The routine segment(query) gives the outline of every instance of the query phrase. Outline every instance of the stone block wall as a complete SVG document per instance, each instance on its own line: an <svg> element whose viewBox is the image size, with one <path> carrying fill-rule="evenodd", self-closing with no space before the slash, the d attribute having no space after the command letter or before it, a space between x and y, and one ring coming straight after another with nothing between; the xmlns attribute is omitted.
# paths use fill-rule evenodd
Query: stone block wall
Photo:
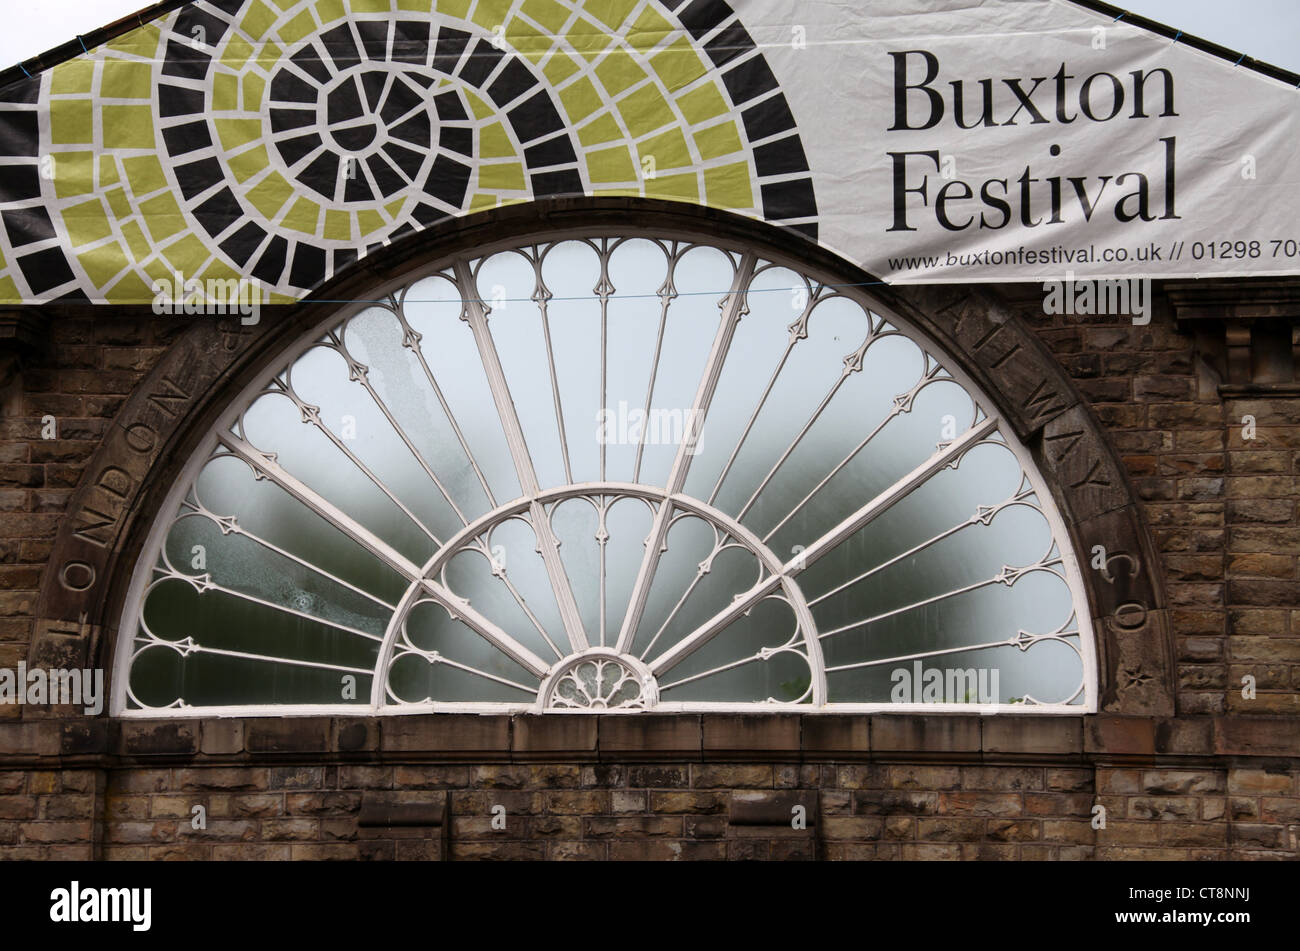
<svg viewBox="0 0 1300 951"><path fill-rule="evenodd" d="M67 505L89 462L125 401L166 350L168 343L185 329L183 321L140 317L131 318L54 316L48 322L48 338L42 350L24 355L21 370L7 381L0 372L0 668L14 669L19 661L27 659L40 585L60 522L67 516ZM0 704L0 719L20 717L20 707ZM55 439L43 438L52 417Z"/></svg>
<svg viewBox="0 0 1300 951"><path fill-rule="evenodd" d="M1300 826L1300 389L1232 384L1159 287L1152 324L1138 327L1125 318L1045 317L1037 288L1005 287L997 291L1053 353L1086 399L1127 468L1160 555L1154 570L1167 595L1176 661L1175 718L776 717L740 730L731 717L561 718L544 727L527 717L240 720L119 723L0 703L0 858L448 858L1095 859L1172 858L1296 859ZM0 365L0 669L29 659L37 599L69 499L119 410L187 325L174 318L90 316L73 308L49 314L47 344ZM803 806L807 828L795 829L770 817ZM193 829L194 806L203 806L207 829ZM493 806L504 806L505 829L495 827ZM41 438L52 416L58 438Z"/></svg>
<svg viewBox="0 0 1300 951"><path fill-rule="evenodd" d="M86 733L49 720L36 727L1 726L0 738L12 752L0 775L0 859L731 860L1300 859L1300 726L1289 719L1183 718L1162 721L1127 717L1053 718L1048 726L1002 717L576 716L553 725L541 717L399 717L377 723L324 718L192 721L180 732L172 722L136 721Z"/></svg>
<svg viewBox="0 0 1300 951"><path fill-rule="evenodd" d="M1135 326L1128 317L1044 316L1041 289L1034 285L1006 290L1015 310L1034 328L1085 396L1119 454L1140 500L1161 559L1158 567L1168 596L1177 666L1177 711L1183 713L1300 714L1300 389L1288 382L1233 385L1214 365L1194 332L1176 322L1177 312L1158 284L1151 324ZM1243 697L1243 676L1255 677L1254 698ZM1240 297L1248 297L1249 282L1241 282Z"/></svg>

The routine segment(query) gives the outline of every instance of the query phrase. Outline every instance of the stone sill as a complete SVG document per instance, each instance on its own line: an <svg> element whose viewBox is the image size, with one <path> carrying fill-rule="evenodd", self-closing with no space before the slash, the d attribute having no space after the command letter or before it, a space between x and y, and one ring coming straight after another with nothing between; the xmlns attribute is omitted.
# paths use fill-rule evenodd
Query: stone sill
<svg viewBox="0 0 1300 951"><path fill-rule="evenodd" d="M1269 757L1300 760L1300 718L1233 716L1169 718L1098 715L1059 717L894 714L886 715L709 714L580 715L576 716L439 714L392 717L283 717L126 720L105 718L29 719L0 722L0 768L21 765L116 768L154 764L220 765L283 762L343 763L426 762L496 763L505 762L758 761L819 762L873 761L1090 763L1213 760L1223 757Z"/></svg>

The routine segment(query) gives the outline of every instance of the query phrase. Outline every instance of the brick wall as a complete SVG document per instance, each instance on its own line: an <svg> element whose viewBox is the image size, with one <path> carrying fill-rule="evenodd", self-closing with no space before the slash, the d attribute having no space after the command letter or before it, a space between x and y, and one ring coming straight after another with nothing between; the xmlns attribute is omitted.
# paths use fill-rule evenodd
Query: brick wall
<svg viewBox="0 0 1300 951"><path fill-rule="evenodd" d="M334 720L315 745L297 746L301 720L277 740L275 721L192 721L164 726L59 720L49 712L0 704L0 857L7 858L1053 858L1296 858L1300 817L1300 525L1297 521L1300 399L1281 391L1219 391L1196 338L1178 329L1163 297L1148 327L1112 318L1043 317L1036 289L1004 288L1003 295L1048 346L1088 399L1128 470L1160 552L1159 572L1169 597L1177 665L1177 719L1054 718L1052 726L1006 718L862 717L839 746L815 739L842 718L805 718L792 739L782 717L760 728L758 749L706 717L696 743L668 744L616 725L599 727L602 746L564 739L539 752L508 725L505 738L453 750L428 737L403 745L400 736L417 725L350 724L362 741L345 743ZM21 374L0 382L0 668L27 659L37 597L60 519L86 464L126 399L186 325L178 320L59 316L49 319L49 348L24 357ZM419 811L426 824L365 825L370 807ZM800 831L761 821L793 803L807 806L809 828ZM45 415L57 420L58 439L40 438ZM207 830L190 827L195 805L206 810ZM505 806L506 829L492 828L493 805ZM475 736L504 718L475 718ZM1106 828L1093 828L1095 807L1105 808ZM1242 696L1247 674L1256 680L1253 699ZM449 826L431 821L445 807Z"/></svg>
<svg viewBox="0 0 1300 951"><path fill-rule="evenodd" d="M170 339L185 329L180 321L96 318L54 318L49 321L49 339L45 352L26 357L21 373L7 388L0 385L0 667L12 669L27 656L39 586L61 518L86 465L129 394L163 354ZM41 438L46 416L54 417L58 439ZM20 716L20 708L0 704L0 718Z"/></svg>
<svg viewBox="0 0 1300 951"><path fill-rule="evenodd" d="M1177 708L1180 713L1300 714L1300 483L1300 397L1293 386L1259 386L1260 395L1220 396L1216 384L1226 382L1206 363L1192 334L1178 330L1167 301L1160 297L1152 324L1135 327L1128 318L1043 315L1040 287L1008 290L1020 313L1046 343L1090 403L1127 469L1162 557L1159 567L1169 597L1178 671ZM1242 676L1255 677L1255 698L1242 697Z"/></svg>
<svg viewBox="0 0 1300 951"><path fill-rule="evenodd" d="M103 855L110 859L202 858L327 859L437 857L436 839L422 834L389 842L359 838L356 817L366 791L398 789L405 801L426 802L432 790L450 795L452 859L831 859L1202 859L1295 857L1300 821L1299 771L1203 770L990 766L666 763L626 765L422 765L143 770L118 774L109 784ZM782 804L792 796L819 813L805 830L730 822L733 795ZM191 829L191 812L196 803L207 807L207 830ZM1100 803L1108 812L1105 829L1092 828L1093 808ZM492 807L504 806L504 829L493 828ZM71 824L50 824L71 835Z"/></svg>
<svg viewBox="0 0 1300 951"><path fill-rule="evenodd" d="M53 722L0 728L0 737L27 765L0 771L0 859L719 859L1060 859L1295 859L1300 856L1300 757L1277 755L1300 747L1300 731L1293 720L1258 720L1247 730L1239 719L1054 718L1047 727L1007 717L686 716L576 717L554 726L546 718L443 716L372 722L318 718L129 723L81 732Z"/></svg>

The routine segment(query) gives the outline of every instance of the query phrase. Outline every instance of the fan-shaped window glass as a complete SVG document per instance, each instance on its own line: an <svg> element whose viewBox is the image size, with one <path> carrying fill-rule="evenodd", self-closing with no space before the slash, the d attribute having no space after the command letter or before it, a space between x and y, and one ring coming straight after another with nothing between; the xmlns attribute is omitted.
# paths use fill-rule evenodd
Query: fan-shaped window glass
<svg viewBox="0 0 1300 951"><path fill-rule="evenodd" d="M568 711L743 708L1094 710L1094 650L1076 565L1054 504L1029 459L988 402L938 350L855 288L826 283L793 263L681 238L578 234L456 259L352 308L304 338L227 410L174 489L147 545L128 601L119 658L117 710L126 714L303 709L538 709Z"/></svg>

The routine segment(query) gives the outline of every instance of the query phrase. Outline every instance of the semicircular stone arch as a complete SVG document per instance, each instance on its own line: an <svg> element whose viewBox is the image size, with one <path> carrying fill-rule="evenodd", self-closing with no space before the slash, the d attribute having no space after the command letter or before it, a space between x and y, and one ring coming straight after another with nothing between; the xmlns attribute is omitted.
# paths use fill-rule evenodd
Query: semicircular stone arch
<svg viewBox="0 0 1300 951"><path fill-rule="evenodd" d="M1027 482L1013 491L1032 490L1039 511L1050 512L1055 547L1042 558L1007 565L999 586L1011 590L1025 568L1071 565L1082 662L1098 666L1083 678L1092 695L1076 708L1135 713L1168 712L1171 695L1163 604L1140 514L1116 462L1088 410L1022 322L985 296L954 288L863 290L846 286L875 282L811 244L792 246L779 230L720 214L635 201L570 200L504 209L473 216L436 235L414 235L321 291L321 300L381 300L386 293L407 293L421 281L467 279L454 296L491 302L493 288L478 283L478 270L505 252L519 257L579 236L591 242L658 239L671 265L675 248L713 250L749 283L765 268L806 276L805 293L861 302L871 337L906 328L905 339L922 343L922 370L975 397L972 417L930 439L932 450L988 448L990 438L1016 451ZM147 529L157 513L165 522L195 464L191 452L212 450L212 429L238 395L273 390L291 361L324 340L344 375L366 377L366 365L350 352L344 325L364 308L307 303L251 329L199 320L181 337L123 409L111 436L99 450L73 503L74 516L59 536L39 604L40 626L32 654L55 659L95 653L107 662L115 642L120 657L129 655L115 626L128 596L128 581L142 548L145 572L160 550ZM652 696L661 709L704 709L680 681L701 673L686 665L687 678L664 676L701 649L627 652L613 614L603 633L582 596L534 626L541 637L507 645L508 660L532 672L554 709L581 702L600 710L613 699ZM838 578L807 594L794 577L805 566L792 566L790 538L772 535L772 524L750 532L720 505L711 511L706 492L680 492L680 504L663 521L697 519L714 533L713 554L732 547L754 559L762 591L714 626L721 631L772 595L796 618ZM833 625L819 617L810 632L795 622L792 639L757 645L755 655L789 653L814 670L809 683L784 671L787 697L754 696L760 701L835 703L832 669L862 666L862 658L826 657L809 661ZM440 624L464 622L463 594L445 597L443 574L417 569L402 598L403 621L385 622L377 650L426 660L433 649L405 628L413 610L441 609ZM656 500L645 479L585 479L569 473L523 494L535 517L563 502L612 496L647 505L651 526L668 490ZM463 554L473 549L494 578L492 532L518 517L502 491L499 506L488 505L462 525ZM652 311L672 300L713 287L689 284L684 263L680 288L658 275ZM274 482L278 463L268 456L249 456L239 461L257 482ZM752 312L757 294L737 293L738 286L711 303L715 322L728 304ZM490 305L455 316L458 326L484 330L491 321ZM397 697L372 684L372 707L425 700L419 692ZM316 405L296 393L285 395L300 424L310 423ZM545 656L541 644L575 633L582 635ZM861 372L864 352L840 365L845 377ZM829 528L863 514L853 505L828 522ZM832 545L813 539L809 555L816 563ZM433 568L437 556L413 551L409 561ZM801 339L797 312L782 342ZM520 304L537 306L540 278ZM518 633L521 627L495 623L489 634ZM938 465L947 473L962 473L956 456ZM845 537L863 529L869 519L840 528ZM885 481L893 485L914 468L909 464ZM488 671L518 688L528 683ZM601 297L599 279L588 298ZM791 306L788 286L778 288Z"/></svg>

